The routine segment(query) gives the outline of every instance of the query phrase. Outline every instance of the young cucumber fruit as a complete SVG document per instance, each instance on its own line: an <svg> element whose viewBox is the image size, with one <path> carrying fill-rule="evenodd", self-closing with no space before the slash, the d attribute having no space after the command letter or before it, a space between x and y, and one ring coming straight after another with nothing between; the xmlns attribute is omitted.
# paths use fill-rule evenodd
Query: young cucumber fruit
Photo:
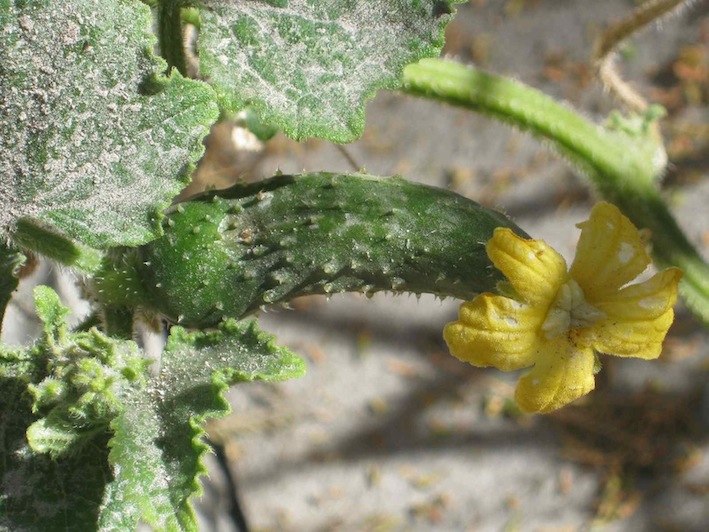
<svg viewBox="0 0 709 532"><path fill-rule="evenodd" d="M524 235L507 217L451 192L397 178L317 173L294 176L281 175L258 183L207 193L195 200L173 206L167 213L162 237L138 249L134 268L142 287L142 304L183 325L195 327L213 326L226 317L240 317L264 305L288 301L300 295L360 291L368 294L378 291L425 293L469 299L479 292L492 290L503 277L490 263L484 248L496 227L509 227Z"/></svg>

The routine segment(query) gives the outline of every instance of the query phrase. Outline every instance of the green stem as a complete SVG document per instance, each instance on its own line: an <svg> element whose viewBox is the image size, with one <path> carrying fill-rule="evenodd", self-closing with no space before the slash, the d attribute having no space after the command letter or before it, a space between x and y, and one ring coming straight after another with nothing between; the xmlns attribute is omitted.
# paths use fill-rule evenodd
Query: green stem
<svg viewBox="0 0 709 532"><path fill-rule="evenodd" d="M107 305L102 308L104 319L104 325L106 334L111 337L129 340L133 339L133 318L134 314L133 309L124 306L114 305Z"/></svg>
<svg viewBox="0 0 709 532"><path fill-rule="evenodd" d="M40 255L56 261L65 266L71 266L83 272L88 273L96 271L100 265L102 256L100 251L73 242L61 235L53 232L27 219L20 219L17 224L15 233L13 237L13 242L18 248L30 250Z"/></svg>
<svg viewBox="0 0 709 532"><path fill-rule="evenodd" d="M16 275L17 267L23 262L24 258L22 254L10 248L5 244L0 241L0 333L2 330L2 325L6 308L11 298L12 294L17 287L19 281Z"/></svg>
<svg viewBox="0 0 709 532"><path fill-rule="evenodd" d="M546 140L589 178L605 198L617 204L638 227L650 229L652 236L654 257L659 266L676 266L684 270L685 276L680 286L680 293L688 307L709 325L709 266L689 241L662 199L655 183L665 164L664 150L660 141L640 131L634 132L615 130L592 123L567 106L536 90L518 82L448 61L430 59L407 67L404 73L404 84L406 92L474 110L498 119Z"/></svg>
<svg viewBox="0 0 709 532"><path fill-rule="evenodd" d="M187 66L184 45L183 29L181 11L183 2L179 0L164 0L159 3L157 11L159 45L161 54L168 64L168 69L176 68L183 76L187 76Z"/></svg>
<svg viewBox="0 0 709 532"><path fill-rule="evenodd" d="M101 304L104 329L109 336L132 339L134 310L141 300L143 292L142 285L135 268L135 248L115 248L110 250L104 255L101 267L91 280L90 285L96 298Z"/></svg>
<svg viewBox="0 0 709 532"><path fill-rule="evenodd" d="M403 74L406 93L440 100L453 105L464 107L480 112L551 141L555 148L590 176L602 192L634 187L637 180L651 183L658 170L653 159L653 149L642 145L642 153L638 152L636 139L630 140L629 135L618 131L612 131L587 120L568 107L548 96L521 83L496 75L482 72L474 68L447 61L431 59L408 66Z"/></svg>

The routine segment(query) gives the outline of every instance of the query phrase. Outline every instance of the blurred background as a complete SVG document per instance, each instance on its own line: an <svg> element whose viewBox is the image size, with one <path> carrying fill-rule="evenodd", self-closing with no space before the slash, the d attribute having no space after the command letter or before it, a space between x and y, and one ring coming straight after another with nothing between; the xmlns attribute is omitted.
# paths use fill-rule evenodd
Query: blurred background
<svg viewBox="0 0 709 532"><path fill-rule="evenodd" d="M661 359L651 362L605 358L595 393L550 416L521 415L512 399L519 374L474 368L450 357L441 336L443 325L455 318L459 301L380 295L370 298L349 294L330 298L305 298L294 301L289 309L271 309L260 316L262 326L307 360L308 376L282 384L245 384L230 391L234 414L210 424L207 431L220 452L210 458L210 474L198 507L203 531L233 531L241 519L252 531L395 531L399 530L504 531L650 530L687 531L709 530L709 335L680 304ZM533 237L546 240L571 261L578 235L575 224L585 219L596 198L583 179L531 137L470 112L394 93L382 92L368 105L366 130L361 140L342 149L324 141L293 142L280 135L263 145L232 121L218 124L207 141L208 151L188 192L271 176L276 172L367 170L370 174L391 175L449 188L509 215ZM582 110L590 118L602 120L615 105L595 78L589 63L593 42L603 29L640 3L629 0L473 0L460 6L447 34L446 56L519 79ZM618 68L650 101L664 105L670 113L662 125L671 163L664 179L667 198L692 241L709 253L709 14L709 1L703 0L631 40L619 53ZM34 332L28 281L13 304L13 341L26 341ZM45 264L33 277L33 282L55 281L80 311L71 279ZM235 517L235 499L242 513Z"/></svg>

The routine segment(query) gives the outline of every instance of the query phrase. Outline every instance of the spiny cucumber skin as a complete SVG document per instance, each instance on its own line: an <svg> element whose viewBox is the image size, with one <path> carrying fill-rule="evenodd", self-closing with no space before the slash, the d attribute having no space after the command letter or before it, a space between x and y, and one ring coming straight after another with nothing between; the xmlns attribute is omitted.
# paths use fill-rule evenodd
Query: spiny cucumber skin
<svg viewBox="0 0 709 532"><path fill-rule="evenodd" d="M371 293L378 291L425 293L469 299L479 292L492 290L502 277L489 261L484 247L496 227L510 227L521 235L525 234L501 214L448 191L395 178L319 173L296 176L280 176L253 185L238 185L227 190L206 194L198 199L174 207L167 213L163 237L140 248L137 266L149 301L163 316L187 326L202 327L217 325L225 316L240 317L266 304L284 302L301 295L356 291Z"/></svg>

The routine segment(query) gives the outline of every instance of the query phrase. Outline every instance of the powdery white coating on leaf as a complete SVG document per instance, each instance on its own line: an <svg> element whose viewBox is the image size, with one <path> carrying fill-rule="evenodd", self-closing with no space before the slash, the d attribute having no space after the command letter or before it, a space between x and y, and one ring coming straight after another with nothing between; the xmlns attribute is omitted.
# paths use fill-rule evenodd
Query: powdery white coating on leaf
<svg viewBox="0 0 709 532"><path fill-rule="evenodd" d="M264 1L202 0L200 47L200 62L202 73L216 88L224 106L233 112L249 104L258 110L263 120L281 128L290 136L297 139L314 136L341 142L352 141L360 135L364 124L364 102L379 88L397 88L403 67L421 58L439 55L443 42L443 29L452 16L448 14L454 1L418 0L371 0L354 2L350 0L302 0Z"/></svg>
<svg viewBox="0 0 709 532"><path fill-rule="evenodd" d="M160 212L185 183L188 167L202 152L201 140L217 113L212 91L206 85L175 76L160 81L162 90L154 96L143 95L141 89L150 78L164 70L164 63L149 52L156 40L150 31L152 22L149 8L137 1L43 0L26 3L26 7L4 7L0 17L0 124L3 134L0 138L0 196L4 202L0 214L0 239L9 238L18 219L29 216L74 238L97 247L140 244L159 234Z"/></svg>
<svg viewBox="0 0 709 532"><path fill-rule="evenodd" d="M174 482L159 444L162 434L163 427L146 390L136 390L124 399L126 403L124 411L112 423L111 428L114 432L109 459L113 467L113 480L107 484L99 512L99 530L134 530L141 519L157 529L180 529L179 519L175 516L175 507L170 495L171 482Z"/></svg>
<svg viewBox="0 0 709 532"><path fill-rule="evenodd" d="M274 345L272 337L258 330L254 322L229 322L222 324L219 331L189 333L178 327L173 328L161 360L160 374L152 381L150 389L136 389L124 399L126 408L111 424L113 435L109 460L113 469L113 480L107 484L99 514L99 529L104 530L134 530L138 519L159 530L197 530L188 498L200 492L198 477L206 472L201 460L208 448L201 439L204 433L201 424L205 419L222 416L228 413L229 405L223 395L229 384L257 379L266 380L279 380L300 375L303 371L303 362L287 350Z"/></svg>

